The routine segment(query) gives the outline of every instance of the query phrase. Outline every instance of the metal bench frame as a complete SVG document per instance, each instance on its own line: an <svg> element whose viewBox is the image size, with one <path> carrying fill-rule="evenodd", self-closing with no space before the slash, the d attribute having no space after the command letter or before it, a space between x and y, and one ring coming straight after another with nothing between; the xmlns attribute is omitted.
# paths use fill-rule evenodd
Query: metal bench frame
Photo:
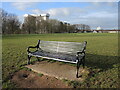
<svg viewBox="0 0 120 90"><path fill-rule="evenodd" d="M84 43L84 47L83 47L82 51L77 51L76 53L76 57L77 61L76 59L77 62L72 62L65 60L58 59L56 58L46 57L38 55L34 55L31 53L34 53L30 51L30 48L36 48L36 51L33 52L36 52L40 50L42 50L42 48L40 48L40 44L41 42L42 41L38 40L38 44L35 46L30 46L27 48L28 56L28 64L30 64L30 60L32 56L35 56L38 60L39 62L39 57L42 57L43 58L55 60L64 62L75 63L77 64L77 70L76 77L78 78L79 77L78 73L80 65L82 64L82 65L84 69L85 63L85 53L86 49L87 41L82 42ZM50 42L50 41L49 40L49 42ZM64 43L65 43L65 42L64 41ZM49 45L49 44L48 43L48 45ZM82 55L82 56L81 57L81 55Z"/></svg>

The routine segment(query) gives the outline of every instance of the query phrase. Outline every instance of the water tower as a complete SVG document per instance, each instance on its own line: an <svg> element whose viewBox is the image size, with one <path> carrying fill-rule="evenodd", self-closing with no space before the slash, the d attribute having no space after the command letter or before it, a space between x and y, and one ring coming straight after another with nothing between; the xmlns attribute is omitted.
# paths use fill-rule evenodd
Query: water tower
<svg viewBox="0 0 120 90"><path fill-rule="evenodd" d="M102 33L102 28L99 26L95 29L99 31L96 32L101 33Z"/></svg>
<svg viewBox="0 0 120 90"><path fill-rule="evenodd" d="M101 30L103 29L99 26L95 29L97 30Z"/></svg>

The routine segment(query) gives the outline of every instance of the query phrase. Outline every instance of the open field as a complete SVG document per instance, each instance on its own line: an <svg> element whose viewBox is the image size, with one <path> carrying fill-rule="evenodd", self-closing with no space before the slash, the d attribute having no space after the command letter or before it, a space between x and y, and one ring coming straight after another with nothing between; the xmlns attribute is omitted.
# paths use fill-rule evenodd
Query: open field
<svg viewBox="0 0 120 90"><path fill-rule="evenodd" d="M117 88L118 86L118 44L118 36L117 34L103 33L69 33L71 34L66 33L64 34L45 34L19 35L7 35L3 36L2 41L2 64L3 82L3 87L14 87L14 86L10 81L11 77L14 73L15 72L23 68L23 65L27 63L27 55L26 48L31 45L35 46L37 43L38 39L42 40L55 41L61 41L78 42L88 41L86 54L86 68L90 68L88 69L92 71L91 72L89 76L84 82L71 82L71 85L77 87L86 88L84 87L104 88L108 88L112 87L113 88ZM36 60L36 58L33 59Z"/></svg>

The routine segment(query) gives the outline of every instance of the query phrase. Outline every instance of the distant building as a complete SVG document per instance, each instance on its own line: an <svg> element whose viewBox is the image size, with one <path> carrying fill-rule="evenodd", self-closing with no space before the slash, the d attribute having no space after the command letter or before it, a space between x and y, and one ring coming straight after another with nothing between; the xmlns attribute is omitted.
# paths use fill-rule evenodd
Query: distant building
<svg viewBox="0 0 120 90"><path fill-rule="evenodd" d="M29 17L35 18L37 22L38 19L38 21L43 20L48 20L50 16L50 14L46 13L48 14L42 14L38 15L34 14L25 14L24 16L24 20L28 18Z"/></svg>
<svg viewBox="0 0 120 90"><path fill-rule="evenodd" d="M93 30L93 33L99 33L95 30Z"/></svg>
<svg viewBox="0 0 120 90"><path fill-rule="evenodd" d="M48 20L50 15L51 14L46 13L48 14L41 14L40 17L44 20Z"/></svg>
<svg viewBox="0 0 120 90"><path fill-rule="evenodd" d="M109 30L108 33L116 33L120 32L119 30Z"/></svg>
<svg viewBox="0 0 120 90"><path fill-rule="evenodd" d="M93 33L119 33L120 31L120 30L93 30Z"/></svg>

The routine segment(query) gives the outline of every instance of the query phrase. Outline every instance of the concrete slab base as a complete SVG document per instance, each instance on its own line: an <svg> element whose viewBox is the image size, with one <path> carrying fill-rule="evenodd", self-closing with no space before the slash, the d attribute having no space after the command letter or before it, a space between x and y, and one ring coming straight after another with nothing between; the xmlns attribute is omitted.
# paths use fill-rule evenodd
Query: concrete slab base
<svg viewBox="0 0 120 90"><path fill-rule="evenodd" d="M84 77L83 79L83 76L79 78L76 78L76 67L74 66L68 65L70 64L65 64L58 62L54 62L40 61L42 62L37 62L33 64L25 66L26 67L31 69L35 72L44 74L45 75L46 75L58 78L59 79L65 79L70 80L83 81ZM79 70L79 74L82 75L80 74L86 73L86 70L81 67Z"/></svg>

